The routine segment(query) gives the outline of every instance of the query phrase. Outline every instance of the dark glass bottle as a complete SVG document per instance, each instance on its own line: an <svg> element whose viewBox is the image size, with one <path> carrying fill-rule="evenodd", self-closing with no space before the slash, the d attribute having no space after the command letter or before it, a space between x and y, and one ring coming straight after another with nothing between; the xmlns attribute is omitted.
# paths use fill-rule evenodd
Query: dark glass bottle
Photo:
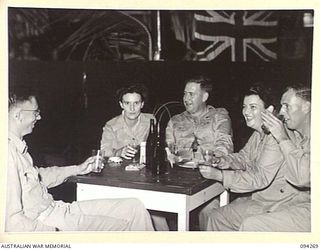
<svg viewBox="0 0 320 250"><path fill-rule="evenodd" d="M161 136L160 125L159 121L157 124L157 128L155 141L153 159L153 163L152 174L154 175L158 175L162 174L166 172L166 161L165 143L162 137Z"/></svg>
<svg viewBox="0 0 320 250"><path fill-rule="evenodd" d="M152 170L153 168L153 159L155 140L156 135L154 119L150 119L150 124L148 137L146 143L146 167L148 170Z"/></svg>

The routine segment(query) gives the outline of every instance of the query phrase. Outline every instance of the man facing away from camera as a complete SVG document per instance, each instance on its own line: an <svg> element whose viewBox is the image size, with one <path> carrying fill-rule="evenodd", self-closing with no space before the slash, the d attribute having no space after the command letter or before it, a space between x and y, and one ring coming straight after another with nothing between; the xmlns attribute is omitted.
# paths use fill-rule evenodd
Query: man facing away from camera
<svg viewBox="0 0 320 250"><path fill-rule="evenodd" d="M226 109L222 108L216 108L206 103L213 88L211 80L203 76L199 76L186 81L184 90L183 101L186 110L182 113L174 116L169 120L166 130L166 141L171 151L176 151L170 153L178 154L183 158L192 159L196 161L202 160L203 155L206 151L210 151L216 156L226 155L233 152L232 131L231 120ZM208 205L199 213L199 225L201 230L204 230L205 225L208 218L208 214L211 209L219 206L218 200L215 200Z"/></svg>
<svg viewBox="0 0 320 250"><path fill-rule="evenodd" d="M35 94L31 89L20 87L9 93L8 110L9 129L8 144L7 191L6 212L5 230L8 232L39 231L121 231L125 230L140 231L150 231L154 229L148 212L140 201L133 199L106 199L82 201L68 203L53 200L47 189L58 185L65 181L69 176L80 174L86 174L95 169L95 157L91 157L81 164L72 166L62 167L51 167L43 168L34 166L26 144L24 140L24 136L31 133L37 121L41 119L40 112Z"/></svg>

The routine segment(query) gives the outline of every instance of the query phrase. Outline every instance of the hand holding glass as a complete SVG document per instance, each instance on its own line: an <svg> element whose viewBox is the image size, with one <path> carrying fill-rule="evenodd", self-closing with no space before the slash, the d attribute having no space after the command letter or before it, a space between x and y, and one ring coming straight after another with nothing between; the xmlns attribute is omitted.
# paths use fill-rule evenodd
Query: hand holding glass
<svg viewBox="0 0 320 250"><path fill-rule="evenodd" d="M213 162L213 160L214 154L212 150L210 150L206 149L208 150L203 150L203 154L204 162L205 165L209 165L210 166Z"/></svg>
<svg viewBox="0 0 320 250"><path fill-rule="evenodd" d="M92 170L92 172L99 173L101 172L104 166L103 160L104 154L104 152L100 150L93 149L91 152L91 156L95 156L96 157L95 159L94 166Z"/></svg>
<svg viewBox="0 0 320 250"><path fill-rule="evenodd" d="M140 162L140 145L135 143L136 142L129 144L129 148L130 146L135 152L134 151L134 156L132 158L132 163L137 164Z"/></svg>

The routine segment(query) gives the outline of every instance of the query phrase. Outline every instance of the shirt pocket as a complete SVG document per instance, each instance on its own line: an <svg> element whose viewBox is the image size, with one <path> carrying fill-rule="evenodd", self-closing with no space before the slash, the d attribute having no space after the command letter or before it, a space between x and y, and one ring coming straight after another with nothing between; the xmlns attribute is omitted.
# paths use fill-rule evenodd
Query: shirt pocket
<svg viewBox="0 0 320 250"><path fill-rule="evenodd" d="M23 172L22 182L23 190L27 192L29 192L35 189L35 187L39 187L40 185L39 173L34 169L28 169Z"/></svg>
<svg viewBox="0 0 320 250"><path fill-rule="evenodd" d="M188 121L184 122L180 122L175 124L174 127L174 132L176 139L186 138L190 138L193 137L193 134L195 130L195 126L190 122L186 122Z"/></svg>

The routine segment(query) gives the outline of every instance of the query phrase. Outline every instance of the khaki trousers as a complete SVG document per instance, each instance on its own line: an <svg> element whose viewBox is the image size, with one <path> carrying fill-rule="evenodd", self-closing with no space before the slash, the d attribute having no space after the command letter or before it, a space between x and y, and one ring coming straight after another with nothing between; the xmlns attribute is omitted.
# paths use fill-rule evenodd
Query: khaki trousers
<svg viewBox="0 0 320 250"><path fill-rule="evenodd" d="M141 231L154 231L152 223L148 212L140 201L131 197L130 199L104 199L83 201L79 201L71 203L65 203L61 201L55 201L52 211L44 216L40 216L40 221L44 224L50 226L55 227L60 231Z"/></svg>
<svg viewBox="0 0 320 250"><path fill-rule="evenodd" d="M311 228L310 203L306 203L298 205L292 205L285 209L259 214L252 213L249 208L258 204L258 202L252 200L249 196L244 198L239 198L224 207L212 210L208 220L207 229L209 231L249 231L256 232L254 231L277 232L310 232Z"/></svg>

